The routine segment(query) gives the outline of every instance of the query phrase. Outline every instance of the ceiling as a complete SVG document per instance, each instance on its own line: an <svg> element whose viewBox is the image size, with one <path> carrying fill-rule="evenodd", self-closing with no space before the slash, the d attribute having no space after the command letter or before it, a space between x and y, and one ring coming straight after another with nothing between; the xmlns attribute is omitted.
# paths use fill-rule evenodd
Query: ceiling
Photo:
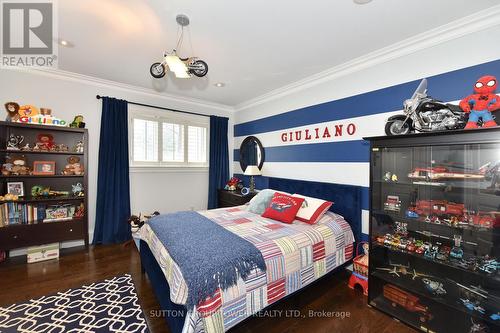
<svg viewBox="0 0 500 333"><path fill-rule="evenodd" d="M75 45L71 48L59 47L59 69L159 91L233 106L281 87L415 35L498 4L498 0L376 0L366 5L355 5L352 0L311 0L307 1L269 0L238 1L230 0L65 0L59 2L59 37L68 40ZM178 13L187 14L192 22L189 27L194 51L192 55L188 37L180 53L181 56L198 56L209 64L209 73L205 78L175 79L170 72L164 79L153 79L148 72L151 63L161 60L163 51L172 49L176 44L177 28L175 18ZM225 82L225 88L214 87L215 82Z"/></svg>

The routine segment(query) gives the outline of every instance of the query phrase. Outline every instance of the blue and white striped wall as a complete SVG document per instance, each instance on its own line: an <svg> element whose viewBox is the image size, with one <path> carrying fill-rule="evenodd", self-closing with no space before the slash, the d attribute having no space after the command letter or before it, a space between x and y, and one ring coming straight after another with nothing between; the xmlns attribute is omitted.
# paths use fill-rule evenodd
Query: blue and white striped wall
<svg viewBox="0 0 500 333"><path fill-rule="evenodd" d="M362 209L362 231L365 238L368 234L369 184L369 145L361 138L371 136L384 135L385 120L391 115L400 113L404 99L410 98L420 81L418 80L370 92L303 108L243 123L237 123L234 127L234 148L239 147L246 136L253 135L260 139L265 149L265 161L263 169L263 177L257 177L256 182L258 188L266 188L266 177L273 177L304 180L360 186L363 192ZM428 93L437 99L454 102L470 94L476 79L489 73L500 78L500 60L499 60L434 76L428 78ZM239 164L239 149L234 149L234 175L241 177L243 172ZM325 134L325 127L329 132Z"/></svg>

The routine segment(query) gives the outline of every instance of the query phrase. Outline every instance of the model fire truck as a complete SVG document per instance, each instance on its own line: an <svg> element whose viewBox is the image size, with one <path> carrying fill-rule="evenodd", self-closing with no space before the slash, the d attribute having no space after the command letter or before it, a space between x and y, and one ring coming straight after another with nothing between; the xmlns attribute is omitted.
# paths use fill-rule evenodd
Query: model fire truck
<svg viewBox="0 0 500 333"><path fill-rule="evenodd" d="M449 202L445 200L418 200L414 206L409 208L409 211L418 214L418 216L426 219L426 221L438 224L445 222L456 226L465 225L487 228L500 227L500 212L493 211L491 212L486 212L482 211L476 212L470 211L466 209L464 204Z"/></svg>
<svg viewBox="0 0 500 333"><path fill-rule="evenodd" d="M393 307L400 306L408 311L413 312L419 313L421 315L420 320L423 322L430 320L432 316L429 312L429 308L419 303L419 298L395 286L390 284L386 284L383 288L383 296L390 301Z"/></svg>

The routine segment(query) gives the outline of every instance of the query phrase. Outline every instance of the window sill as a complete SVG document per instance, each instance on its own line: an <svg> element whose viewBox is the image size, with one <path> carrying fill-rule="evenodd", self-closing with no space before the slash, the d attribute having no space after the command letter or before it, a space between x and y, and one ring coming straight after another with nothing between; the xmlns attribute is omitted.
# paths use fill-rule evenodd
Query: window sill
<svg viewBox="0 0 500 333"><path fill-rule="evenodd" d="M209 171L208 166L204 167L194 166L161 166L163 167L155 166L129 166L129 173L208 173Z"/></svg>

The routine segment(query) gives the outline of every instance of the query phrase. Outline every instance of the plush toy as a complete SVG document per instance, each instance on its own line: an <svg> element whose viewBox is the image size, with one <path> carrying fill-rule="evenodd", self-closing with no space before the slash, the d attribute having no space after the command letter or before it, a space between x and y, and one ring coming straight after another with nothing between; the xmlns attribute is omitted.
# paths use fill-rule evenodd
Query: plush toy
<svg viewBox="0 0 500 333"><path fill-rule="evenodd" d="M37 136L38 141L35 146L36 148L37 146L37 150L47 151L51 151L55 149L55 145L53 136L50 134L44 134L42 133Z"/></svg>
<svg viewBox="0 0 500 333"><path fill-rule="evenodd" d="M85 122L83 122L83 117L82 115L78 115L76 116L75 116L73 121L69 126L73 128L84 128L85 126Z"/></svg>
<svg viewBox="0 0 500 333"><path fill-rule="evenodd" d="M19 115L19 111L20 107L18 103L14 102L9 102L4 104L7 112L7 116L6 121L9 122L14 122L18 121L20 117Z"/></svg>
<svg viewBox="0 0 500 333"><path fill-rule="evenodd" d="M67 158L68 164L67 164L62 172L63 175L83 175L84 171L83 165L80 162L80 158L76 156L71 156Z"/></svg>
<svg viewBox="0 0 500 333"><path fill-rule="evenodd" d="M30 168L25 164L27 164L26 157L23 155L15 155L11 154L6 157L6 163L3 165L11 165L9 175L29 175L30 173ZM4 173L2 168L2 173Z"/></svg>
<svg viewBox="0 0 500 333"><path fill-rule="evenodd" d="M500 109L500 97L495 94L497 86L497 79L493 76L483 76L475 82L474 94L470 95L462 100L459 105L465 113L469 113L469 119L465 129L478 128L477 121L482 118L482 127L493 127L498 125L493 118L491 112Z"/></svg>
<svg viewBox="0 0 500 333"><path fill-rule="evenodd" d="M32 117L37 115L40 113L38 109L38 108L32 105L24 105L19 108L19 115L22 117Z"/></svg>

